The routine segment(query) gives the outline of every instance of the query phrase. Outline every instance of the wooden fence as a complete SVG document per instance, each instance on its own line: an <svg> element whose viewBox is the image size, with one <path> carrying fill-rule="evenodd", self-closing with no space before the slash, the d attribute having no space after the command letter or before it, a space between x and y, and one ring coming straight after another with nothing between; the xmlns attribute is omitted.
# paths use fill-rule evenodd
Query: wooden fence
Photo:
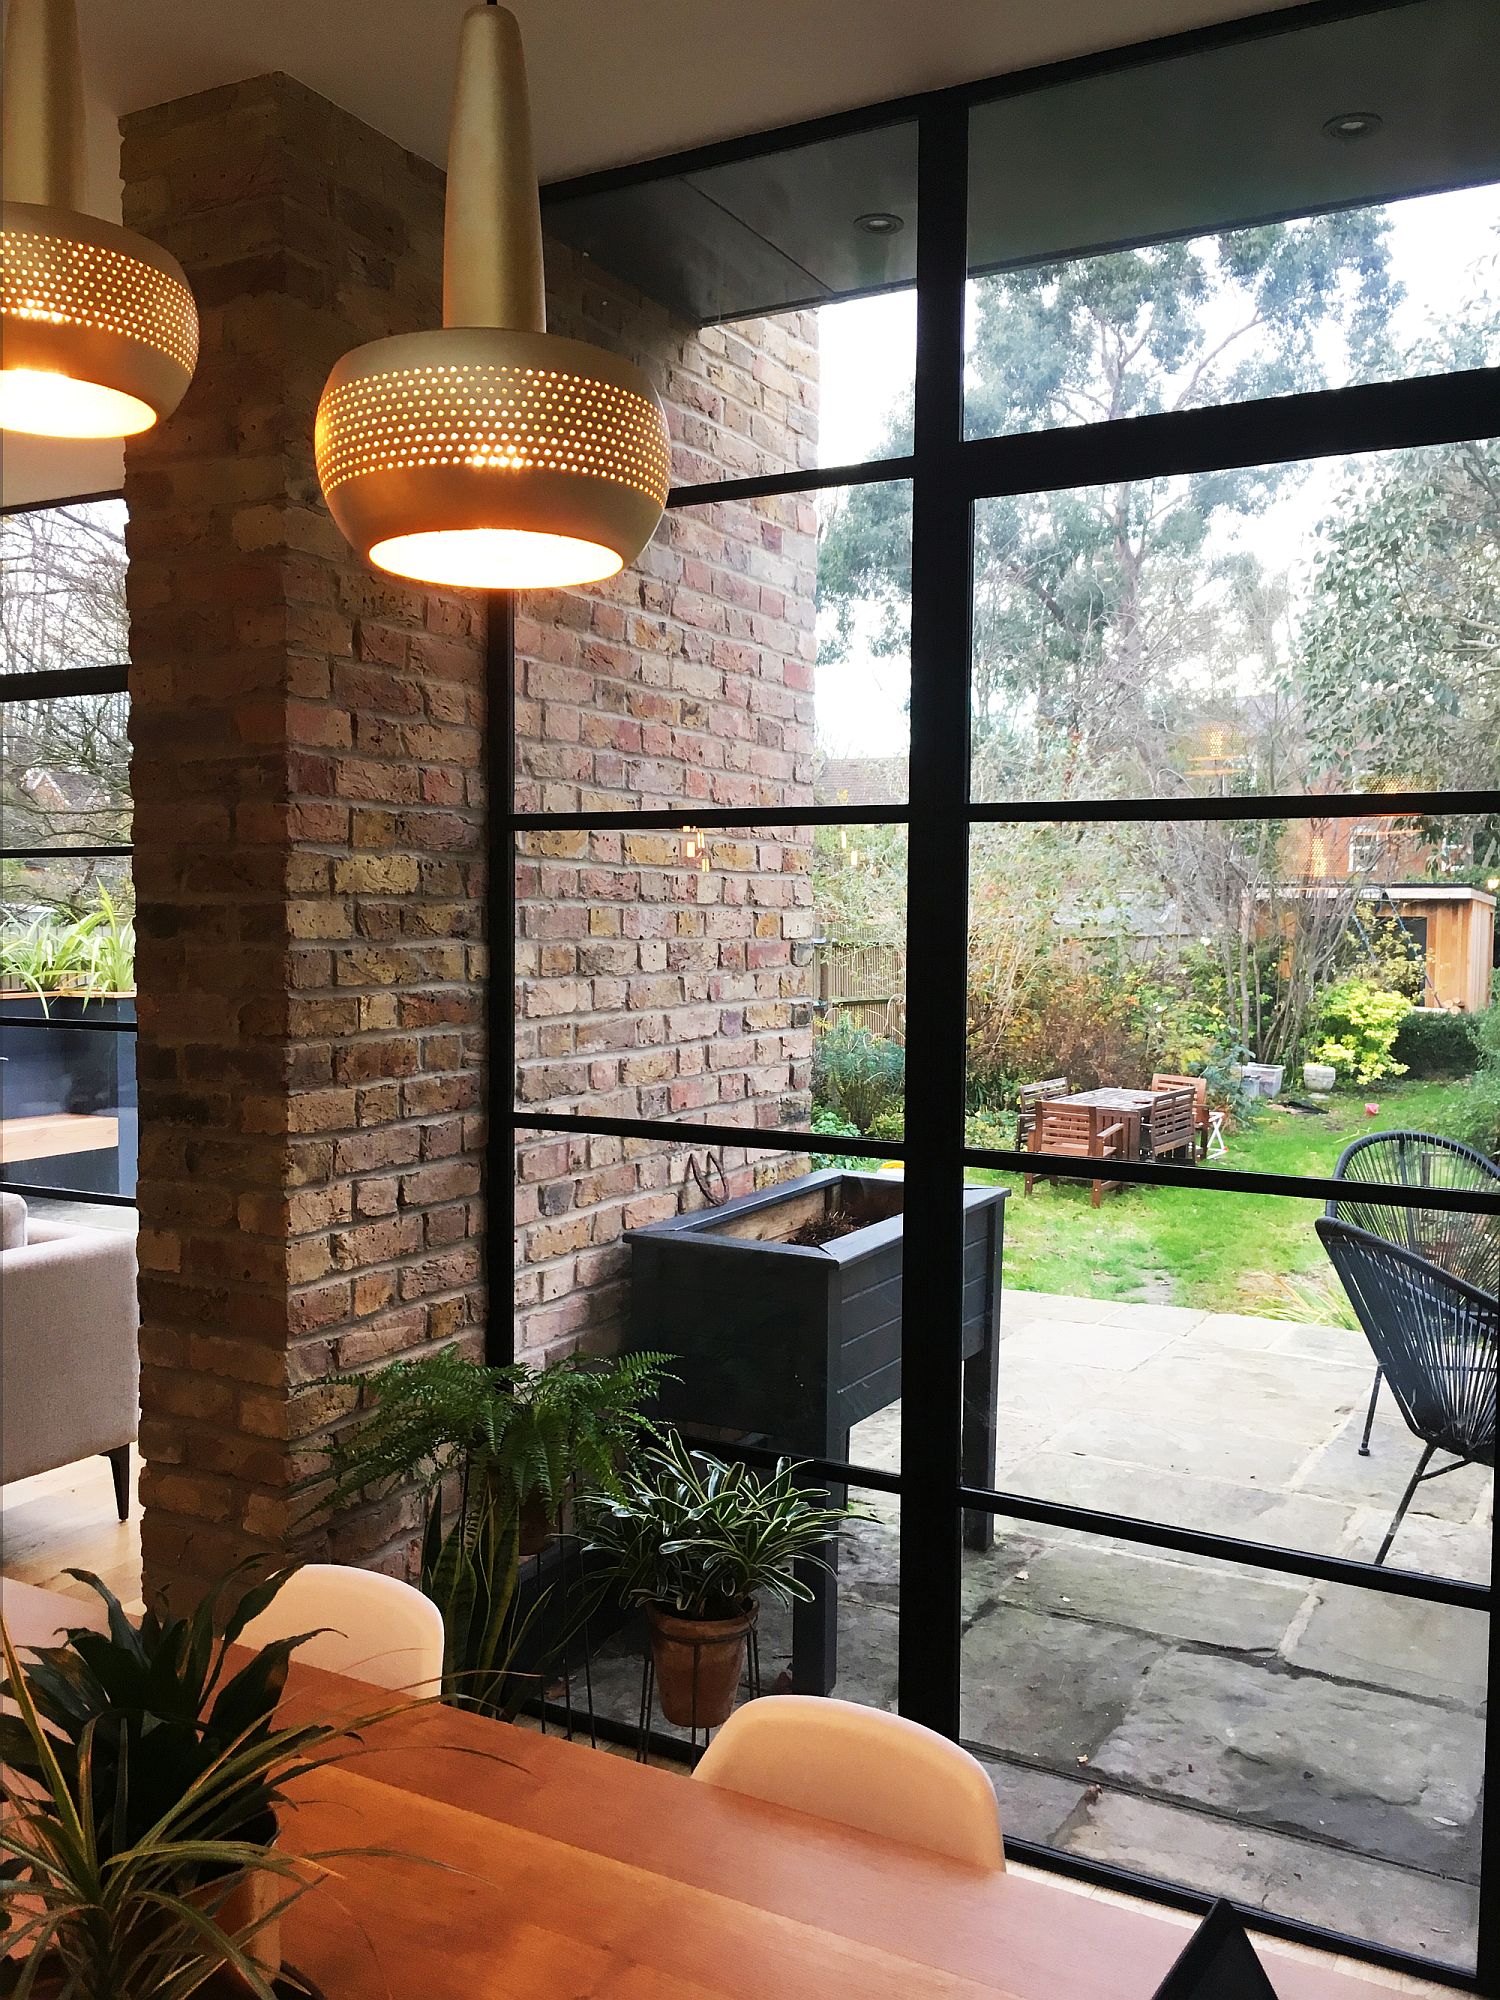
<svg viewBox="0 0 1500 2000"><path fill-rule="evenodd" d="M864 1029L900 1042L905 1036L905 951L900 947L883 944L854 944L820 938L814 944L814 991L820 1017L826 1022L848 1018Z"/></svg>

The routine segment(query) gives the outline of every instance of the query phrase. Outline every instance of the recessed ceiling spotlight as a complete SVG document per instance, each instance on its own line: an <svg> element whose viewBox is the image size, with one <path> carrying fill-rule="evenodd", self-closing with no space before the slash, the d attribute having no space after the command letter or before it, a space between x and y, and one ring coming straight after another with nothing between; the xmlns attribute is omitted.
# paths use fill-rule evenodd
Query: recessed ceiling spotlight
<svg viewBox="0 0 1500 2000"><path fill-rule="evenodd" d="M1369 137L1381 129L1383 121L1379 114L1366 111L1355 111L1339 114L1325 121L1322 128L1325 135L1337 140L1351 141Z"/></svg>
<svg viewBox="0 0 1500 2000"><path fill-rule="evenodd" d="M904 221L899 215L886 211L873 211L859 214L855 219L855 226L867 233L878 236L894 236L904 228Z"/></svg>

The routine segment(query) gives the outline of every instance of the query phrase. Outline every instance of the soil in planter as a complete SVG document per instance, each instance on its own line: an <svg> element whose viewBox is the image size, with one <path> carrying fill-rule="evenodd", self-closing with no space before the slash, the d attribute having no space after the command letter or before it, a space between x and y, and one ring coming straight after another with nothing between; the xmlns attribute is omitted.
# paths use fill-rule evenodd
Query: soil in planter
<svg viewBox="0 0 1500 2000"><path fill-rule="evenodd" d="M820 1217L809 1220L791 1233L786 1239L789 1244L801 1247L818 1247L852 1233L866 1225L843 1208L837 1208Z"/></svg>

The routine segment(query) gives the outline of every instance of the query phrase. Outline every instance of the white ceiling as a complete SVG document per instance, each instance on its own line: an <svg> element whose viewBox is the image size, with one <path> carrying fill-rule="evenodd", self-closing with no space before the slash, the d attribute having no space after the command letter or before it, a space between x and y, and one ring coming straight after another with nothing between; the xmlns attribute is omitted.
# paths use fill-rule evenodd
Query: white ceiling
<svg viewBox="0 0 1500 2000"><path fill-rule="evenodd" d="M861 105L1293 4L1291 0L513 0L527 46L541 177L552 180ZM88 94L94 121L90 144L93 206L118 215L112 119L174 97L275 70L288 72L403 144L441 164L444 158L456 28L469 0L130 0L78 0ZM6 503L28 502L117 483L119 452L9 439L0 465Z"/></svg>

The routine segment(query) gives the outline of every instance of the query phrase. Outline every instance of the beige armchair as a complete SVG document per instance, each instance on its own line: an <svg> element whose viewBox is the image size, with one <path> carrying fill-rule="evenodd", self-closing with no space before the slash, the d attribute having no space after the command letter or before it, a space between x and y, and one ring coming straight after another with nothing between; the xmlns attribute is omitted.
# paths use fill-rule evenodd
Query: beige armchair
<svg viewBox="0 0 1500 2000"><path fill-rule="evenodd" d="M135 1245L131 1235L34 1221L20 1196L0 1193L0 1484L101 1454L109 1458L120 1519L128 1516L130 1450L138 1425L138 1317Z"/></svg>

